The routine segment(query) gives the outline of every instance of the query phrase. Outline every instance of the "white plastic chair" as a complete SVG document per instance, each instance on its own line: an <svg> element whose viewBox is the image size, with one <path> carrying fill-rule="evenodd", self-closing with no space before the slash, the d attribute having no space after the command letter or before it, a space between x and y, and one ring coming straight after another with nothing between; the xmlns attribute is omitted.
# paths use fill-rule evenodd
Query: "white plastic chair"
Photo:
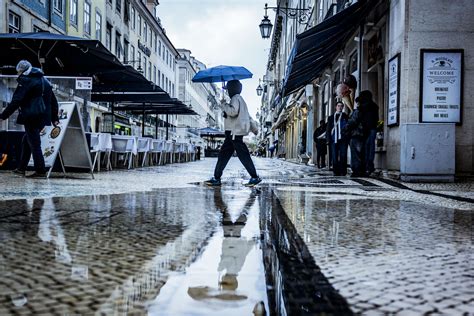
<svg viewBox="0 0 474 316"><path fill-rule="evenodd" d="M112 141L113 147L112 151L116 154L115 161L117 160L117 154L125 154L124 165L126 165L128 160L128 169L132 168L133 156L137 154L137 144L136 137L132 136L112 135Z"/></svg>
<svg viewBox="0 0 474 316"><path fill-rule="evenodd" d="M159 165L161 162L164 150L164 141L160 140L152 140L151 151L151 152L153 156L152 162L155 161L155 163ZM159 154L159 158L158 156Z"/></svg>
<svg viewBox="0 0 474 316"><path fill-rule="evenodd" d="M152 139L148 138L138 138L137 148L137 152L143 154L143 157L141 166L143 167L145 164L148 153L151 151L151 143Z"/></svg>

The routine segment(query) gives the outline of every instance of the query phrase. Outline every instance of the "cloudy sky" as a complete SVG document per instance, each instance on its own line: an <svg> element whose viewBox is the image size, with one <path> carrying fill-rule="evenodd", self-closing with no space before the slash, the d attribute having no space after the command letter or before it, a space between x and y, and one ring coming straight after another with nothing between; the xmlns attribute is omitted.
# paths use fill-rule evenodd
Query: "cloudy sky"
<svg viewBox="0 0 474 316"><path fill-rule="evenodd" d="M269 40L262 40L258 26L264 15L264 6L267 1L271 7L275 5L275 0L160 0L159 10L158 14L167 33L176 48L185 48L191 50L192 55L209 67L220 65L239 65L244 66L254 74L252 79L242 80L243 88L242 95L248 104L250 113L254 117L260 105L260 99L256 94L255 90L258 85L258 79L264 77L270 44ZM273 23L274 13L269 11L270 19Z"/></svg>

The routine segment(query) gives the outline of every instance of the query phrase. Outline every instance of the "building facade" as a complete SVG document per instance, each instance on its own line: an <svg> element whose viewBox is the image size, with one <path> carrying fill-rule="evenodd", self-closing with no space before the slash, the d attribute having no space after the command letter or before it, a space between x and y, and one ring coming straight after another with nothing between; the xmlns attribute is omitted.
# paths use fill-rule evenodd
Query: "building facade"
<svg viewBox="0 0 474 316"><path fill-rule="evenodd" d="M468 17L474 15L474 10L467 0L447 5L443 0L420 0L338 1L317 0L309 2L299 1L288 2L292 8L305 4L311 8L310 22L307 26L295 20L296 28L282 11L277 14L274 24L264 92L262 100L261 123L266 130L266 143L270 144L277 139L280 158L296 159L304 153L316 159L313 133L319 122L333 113L337 97L336 87L348 75L353 75L358 81L356 97L361 90L370 90L379 106L379 122L376 145L376 167L387 174L407 179L452 179L454 175L471 175L474 169L473 148L473 105L471 97L474 61L471 56L474 48L473 22ZM330 51L322 40L314 42L314 47L327 47L328 51L318 56L320 63L313 62L313 72L308 71L307 80L300 81L297 89L288 90L288 79L295 71L291 58L293 46L297 40L294 35L316 27L326 32L325 25L352 11L356 6L363 8L363 15L357 17L355 22L349 14L337 27L347 30L344 35L334 39L334 49ZM433 152L432 161L438 161L435 167L429 168L430 156L425 156L425 152ZM443 146L450 148L451 156L442 155L445 151ZM422 156L428 161L416 161ZM418 132L407 132L414 127ZM453 164L453 173L447 166ZM417 163L416 169L409 169Z"/></svg>

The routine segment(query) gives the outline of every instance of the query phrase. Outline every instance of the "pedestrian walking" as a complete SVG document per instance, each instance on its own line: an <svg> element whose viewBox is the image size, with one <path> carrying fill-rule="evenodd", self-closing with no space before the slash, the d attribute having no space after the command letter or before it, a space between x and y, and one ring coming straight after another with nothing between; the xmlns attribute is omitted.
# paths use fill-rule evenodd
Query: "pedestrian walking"
<svg viewBox="0 0 474 316"><path fill-rule="evenodd" d="M224 112L225 138L224 142L220 150L214 172L214 177L204 183L210 186L221 186L221 177L226 166L235 150L239 159L244 166L251 177L246 186L254 186L262 181L258 175L252 160L248 149L246 145L243 141L243 137L249 134L251 129L254 134L258 133L251 121L247 106L244 100L240 94L242 90L242 84L237 80L232 80L227 83L226 88L230 99L230 103L222 102L221 107Z"/></svg>
<svg viewBox="0 0 474 316"><path fill-rule="evenodd" d="M25 60L21 60L16 67L17 72L19 76L17 79L18 85L8 106L0 115L0 119L4 120L11 116L17 109L19 112L16 123L24 126L25 134L22 140L22 150L18 167L13 172L24 176L31 156L33 156L34 166L35 172L27 177L38 178L46 178L46 171L44 159L41 147L40 133L44 127L52 124L56 127L59 123L58 114L58 102L52 90L51 84L45 77L41 69L32 67L31 63Z"/></svg>
<svg viewBox="0 0 474 316"><path fill-rule="evenodd" d="M336 176L345 176L347 173L347 150L348 144L347 140L342 135L342 130L347 124L349 118L346 113L343 112L344 105L342 101L338 101L336 104L336 110L333 115L329 116L326 131L326 138L329 145L329 149L332 154L331 157L332 161L333 173Z"/></svg>
<svg viewBox="0 0 474 316"><path fill-rule="evenodd" d="M374 162L375 154L375 147L377 130L377 126L379 118L379 108L377 104L373 101L373 97L371 91L364 91L359 97L361 103L365 103L367 108L368 130L368 134L366 144L366 170L369 176L375 169Z"/></svg>
<svg viewBox="0 0 474 316"><path fill-rule="evenodd" d="M320 126L316 129L313 135L313 139L316 144L317 158L317 165L319 169L327 167L326 166L326 162L327 146L325 134L326 130L326 124L324 120L320 120Z"/></svg>
<svg viewBox="0 0 474 316"><path fill-rule="evenodd" d="M351 160L351 166L352 172L351 177L362 177L367 176L366 169L366 144L369 130L368 127L368 113L367 109L368 105L366 101L369 91L366 90L361 92L359 96L355 100L356 104L356 108L352 113L346 125L343 129L342 136L346 138L350 138Z"/></svg>

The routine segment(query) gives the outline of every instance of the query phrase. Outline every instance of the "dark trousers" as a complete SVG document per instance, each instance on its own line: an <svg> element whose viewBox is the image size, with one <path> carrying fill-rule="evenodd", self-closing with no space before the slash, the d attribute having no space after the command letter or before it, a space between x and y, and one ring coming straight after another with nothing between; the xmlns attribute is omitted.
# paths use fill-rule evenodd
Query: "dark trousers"
<svg viewBox="0 0 474 316"><path fill-rule="evenodd" d="M217 163L215 167L214 176L215 179L220 179L227 164L235 150L239 159L246 169L252 178L258 177L256 170L247 147L243 141L243 136L235 136L235 139L232 139L233 137L229 131L225 131L226 136L224 142L220 150Z"/></svg>
<svg viewBox="0 0 474 316"><path fill-rule="evenodd" d="M25 134L22 140L22 150L18 167L18 169L22 170L26 170L31 156L32 154L33 158L35 171L41 173L46 173L45 163L41 147L40 133L43 127L37 127L33 126L25 125Z"/></svg>
<svg viewBox="0 0 474 316"><path fill-rule="evenodd" d="M377 131L374 129L375 130L370 130L369 135L366 142L366 168L367 172L372 173L375 169L374 165L375 151L375 145L376 135Z"/></svg>
<svg viewBox="0 0 474 316"><path fill-rule="evenodd" d="M322 168L326 167L326 160L327 148L326 141L321 140L317 140L316 146L317 156L317 164L318 168Z"/></svg>
<svg viewBox="0 0 474 316"><path fill-rule="evenodd" d="M338 176L340 175L345 176L347 173L347 146L348 146L347 142L339 140L338 143L331 142L330 146L331 150L331 152L333 171L334 175Z"/></svg>
<svg viewBox="0 0 474 316"><path fill-rule="evenodd" d="M351 155L351 168L354 176L362 176L366 175L366 161L365 157L366 151L365 147L366 147L366 138L353 137L350 141Z"/></svg>

